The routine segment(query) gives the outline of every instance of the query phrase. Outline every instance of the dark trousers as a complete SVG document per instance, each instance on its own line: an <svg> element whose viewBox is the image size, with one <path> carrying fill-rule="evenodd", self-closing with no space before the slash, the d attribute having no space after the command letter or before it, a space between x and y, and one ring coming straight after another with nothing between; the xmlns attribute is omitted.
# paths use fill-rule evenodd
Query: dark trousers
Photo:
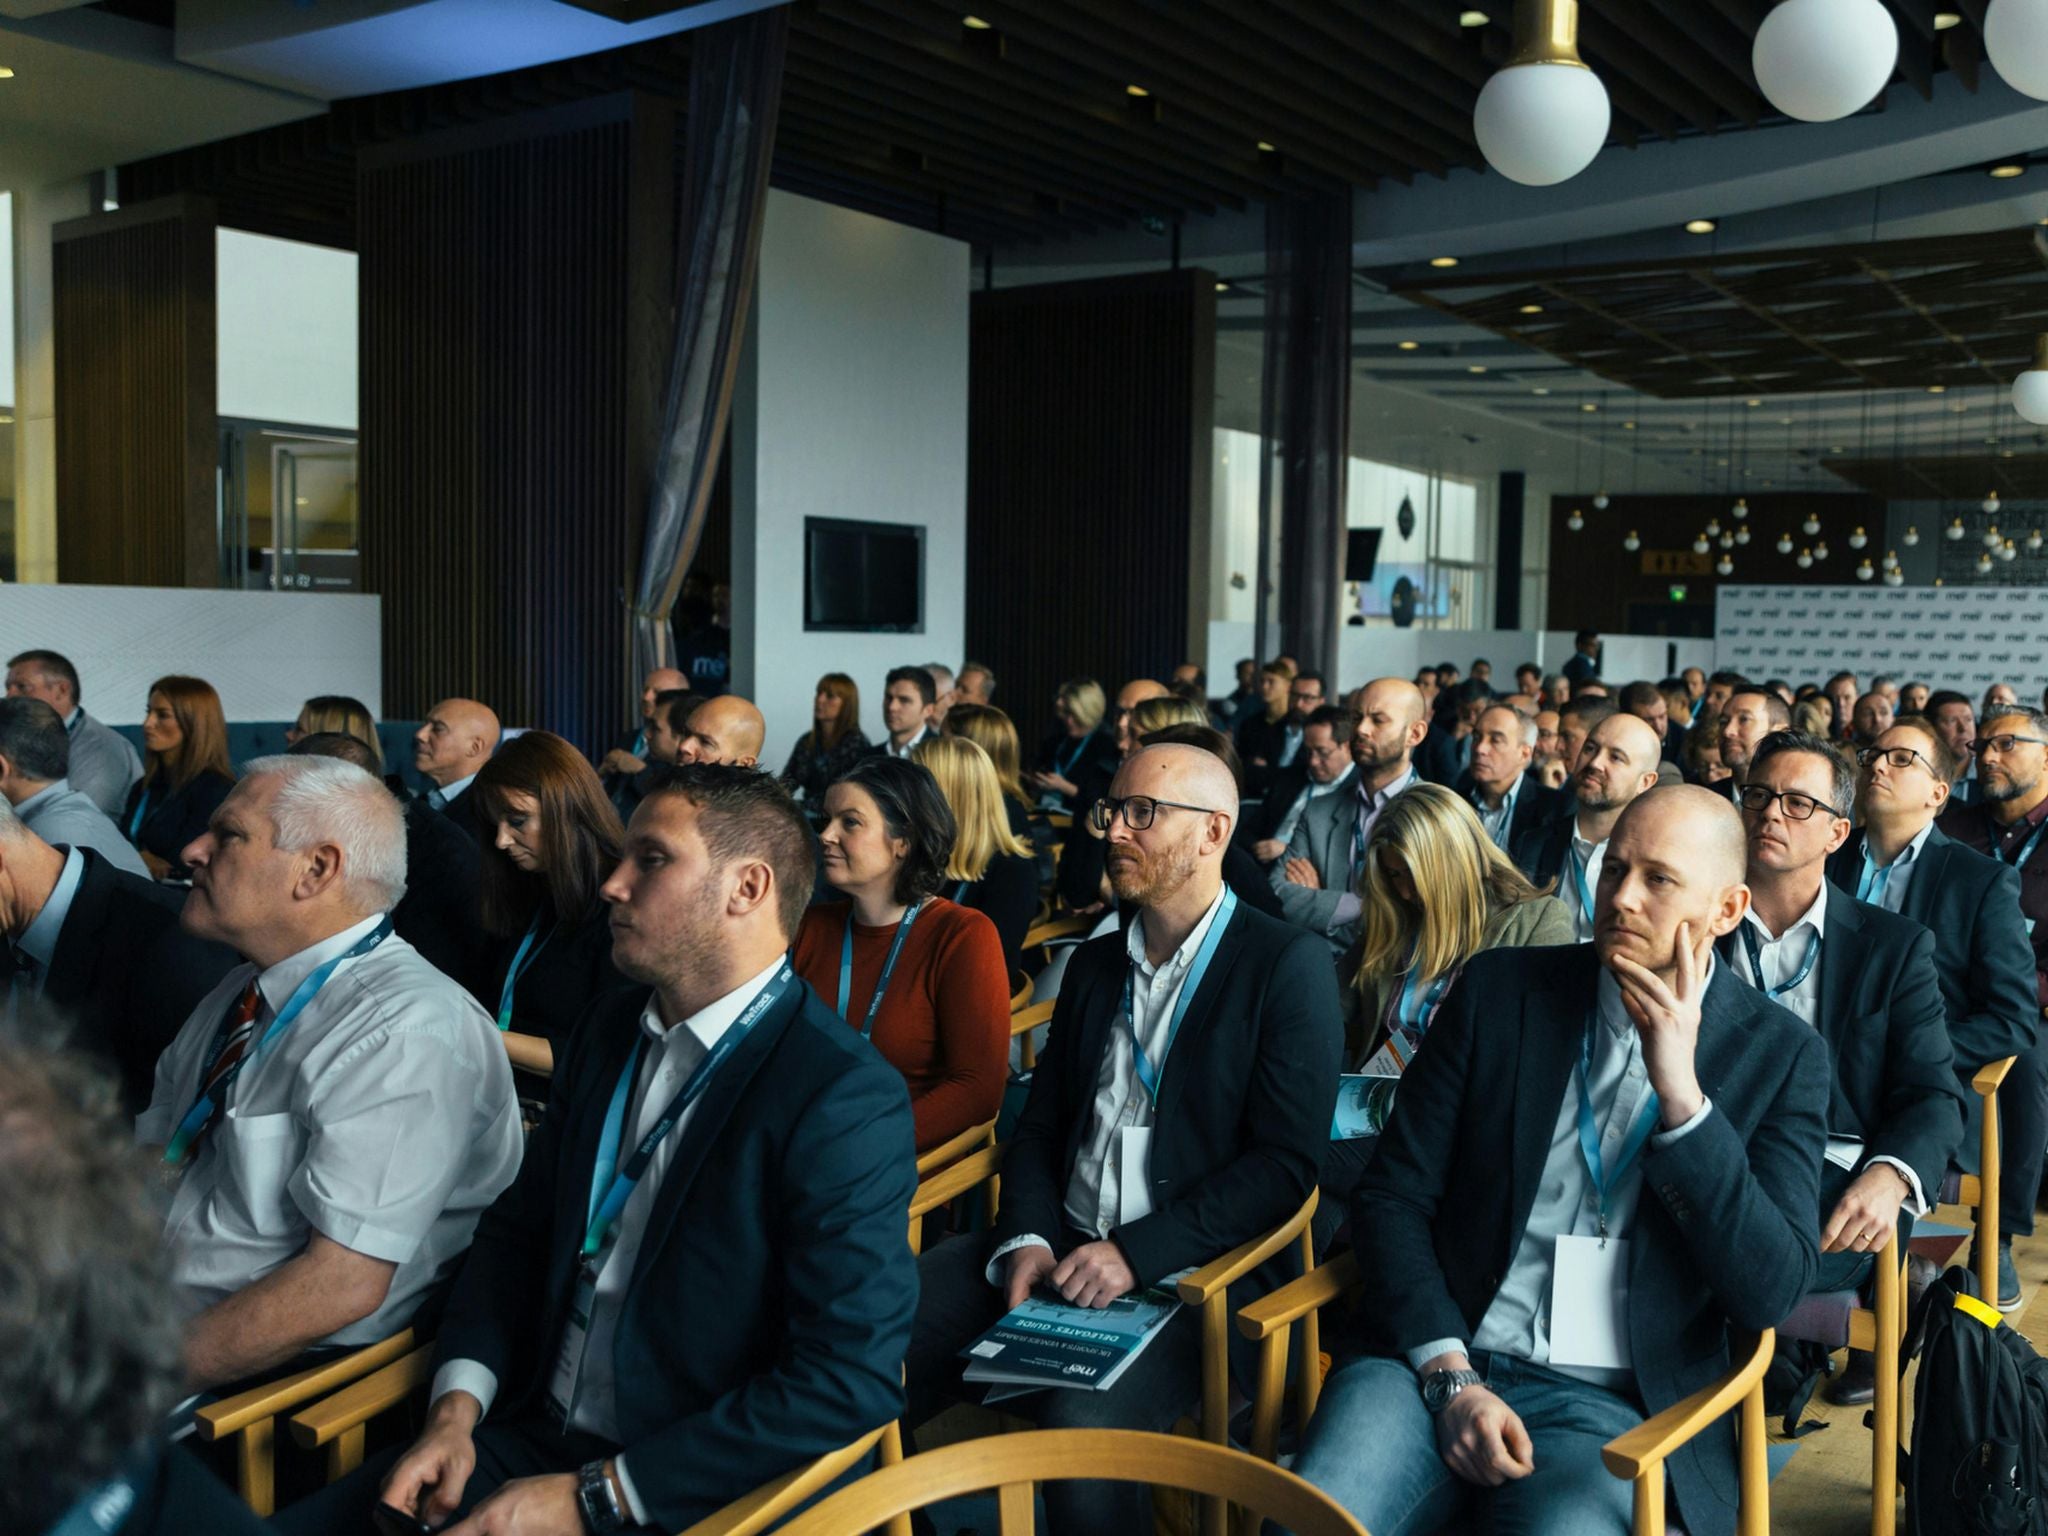
<svg viewBox="0 0 2048 1536"><path fill-rule="evenodd" d="M913 1431L953 1400L980 1401L982 1388L961 1382L961 1350L1005 1312L1003 1292L984 1278L990 1246L986 1234L961 1234L924 1251L919 1260L920 1299L905 1363L908 1404L905 1421ZM1002 1410L1031 1418L1042 1428L1130 1429L1163 1432L1199 1404L1201 1382L1199 1317L1195 1310L1183 1308L1109 1390L1048 1389L1002 1403ZM1126 1536L1151 1529L1150 1492L1143 1484L1064 1479L1042 1483L1048 1529L1064 1536ZM1058 1241L1061 1253L1085 1239L1069 1232Z"/></svg>
<svg viewBox="0 0 2048 1536"><path fill-rule="evenodd" d="M457 1517L467 1516L490 1493L513 1479L546 1474L572 1473L585 1463L612 1455L619 1447L575 1429L563 1433L543 1418L481 1424L475 1434L476 1464L457 1509ZM369 1459L356 1472L278 1514L272 1528L289 1536L369 1536L373 1509L379 1502L379 1489L403 1450L391 1449Z"/></svg>
<svg viewBox="0 0 2048 1536"><path fill-rule="evenodd" d="M1999 1227L2002 1236L2029 1235L2034 1231L2035 1208L2043 1176L2044 1157L2048 1157L2048 1037L2032 1050L2018 1057L1997 1095L2001 1133L2001 1190ZM1973 1106L1977 1101L1973 1092L1967 1095ZM1974 1142L1969 1151L1974 1162Z"/></svg>

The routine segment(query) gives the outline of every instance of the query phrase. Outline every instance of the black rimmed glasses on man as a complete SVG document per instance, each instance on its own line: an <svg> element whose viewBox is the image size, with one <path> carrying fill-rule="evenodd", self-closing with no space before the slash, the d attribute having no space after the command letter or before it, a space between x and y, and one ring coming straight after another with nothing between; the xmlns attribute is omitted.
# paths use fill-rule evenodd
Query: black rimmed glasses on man
<svg viewBox="0 0 2048 1536"><path fill-rule="evenodd" d="M1091 823L1096 831L1107 834L1119 814L1134 833L1150 828L1159 809L1185 809L1203 814L1214 814L1213 808L1156 799L1147 796L1115 797L1104 796L1096 801L1090 812Z"/></svg>
<svg viewBox="0 0 2048 1536"><path fill-rule="evenodd" d="M1980 756L1987 752L1995 752L2001 756L2010 755L2019 744L2048 745L2048 741L2041 738L2010 733L2002 733L1997 735L1979 738L1970 743L1969 749L1972 753Z"/></svg>
<svg viewBox="0 0 2048 1536"><path fill-rule="evenodd" d="M1911 766L1917 761L1926 768L1931 776L1939 777L1932 762L1917 750L1903 745L1896 745L1884 748L1874 747L1864 748L1856 753L1856 762L1860 768L1867 769L1881 759L1893 768L1902 770Z"/></svg>
<svg viewBox="0 0 2048 1536"><path fill-rule="evenodd" d="M1775 791L1762 784L1748 784L1740 791L1740 804L1744 810L1753 813L1762 813L1775 801L1779 802L1785 818L1792 821L1806 821L1818 811L1825 811L1830 817L1845 818L1846 813L1810 795L1797 791Z"/></svg>

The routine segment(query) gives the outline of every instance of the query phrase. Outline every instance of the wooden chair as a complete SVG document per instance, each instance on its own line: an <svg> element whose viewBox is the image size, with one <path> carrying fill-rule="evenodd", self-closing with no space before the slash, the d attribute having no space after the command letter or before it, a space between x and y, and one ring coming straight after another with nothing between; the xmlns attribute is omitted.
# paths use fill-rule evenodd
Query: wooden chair
<svg viewBox="0 0 2048 1536"><path fill-rule="evenodd" d="M1973 1266L1981 1294L1995 1304L1998 1292L1997 1260L2001 1172L2000 1134L1997 1101L1998 1090L2017 1059L2009 1057L1980 1066L1972 1080L1972 1090L1979 1095L1982 1107L1979 1144L1979 1174L1971 1175L1951 1166L1944 1178L1938 1203L1974 1206Z"/></svg>
<svg viewBox="0 0 2048 1536"><path fill-rule="evenodd" d="M871 1453L875 1453L882 1469L898 1465L904 1460L899 1425L894 1421L769 1483L687 1528L681 1536L761 1536ZM912 1526L906 1513L884 1523L889 1536L910 1536Z"/></svg>
<svg viewBox="0 0 2048 1536"><path fill-rule="evenodd" d="M1312 1273L1314 1260L1311 1222L1320 1196L1314 1187L1299 1210L1283 1224L1182 1277L1177 1287L1182 1305L1201 1309L1202 1406L1198 1433L1202 1439L1220 1447L1228 1444L1230 1381L1228 1288L1291 1243L1300 1241L1304 1271ZM1203 1505L1204 1536L1224 1536L1228 1521L1228 1502L1214 1495ZM1312 1349L1315 1323L1308 1323Z"/></svg>
<svg viewBox="0 0 2048 1536"><path fill-rule="evenodd" d="M1047 812L1045 818L1048 825L1058 831L1070 831L1074 823L1074 819L1071 813Z"/></svg>
<svg viewBox="0 0 2048 1536"><path fill-rule="evenodd" d="M1033 988L1032 978L1020 970L1012 973L1013 990L1010 1001L1010 1007L1013 1014L1021 1008L1029 1004Z"/></svg>
<svg viewBox="0 0 2048 1536"><path fill-rule="evenodd" d="M1033 1037L1038 1028L1049 1022L1055 1010L1056 1002L1050 999L1014 1012L1011 1018L1011 1036L1013 1040L1021 1040L1019 1047L1020 1065L1025 1072L1035 1071L1037 1052Z"/></svg>
<svg viewBox="0 0 2048 1536"><path fill-rule="evenodd" d="M194 1412L198 1438L207 1443L231 1442L236 1490L255 1514L267 1520L275 1511L275 1461L276 1425L278 1417L371 1374L415 1348L414 1332L408 1328L382 1341L203 1406Z"/></svg>
<svg viewBox="0 0 2048 1536"><path fill-rule="evenodd" d="M1738 1428L1741 1505L1738 1516L1738 1536L1767 1536L1769 1529L1768 1470L1762 1383L1775 1349L1775 1332L1766 1329L1730 1373L1613 1440L1602 1451L1609 1472L1634 1484L1634 1536L1664 1536L1666 1495L1663 1468L1668 1457L1732 1408L1741 1408ZM1313 1318L1320 1308L1343 1299L1359 1282L1356 1257L1349 1251L1240 1310L1238 1330L1261 1345L1254 1401L1253 1454L1274 1460L1287 1365L1290 1328ZM1321 1367L1312 1333L1305 1342L1297 1381L1299 1421L1306 1425L1321 1389Z"/></svg>
<svg viewBox="0 0 2048 1536"><path fill-rule="evenodd" d="M1027 932L1022 943L1022 952L1028 954L1034 951L1042 951L1047 944L1063 938L1083 938L1095 924L1099 918L1079 915L1066 915L1035 924Z"/></svg>
<svg viewBox="0 0 2048 1536"><path fill-rule="evenodd" d="M960 1442L877 1471L815 1505L780 1528L786 1536L846 1536L940 1501L995 1488L1001 1536L1031 1536L1035 1529L1034 1494L1038 1482L1082 1478L1144 1483L1182 1489L1223 1505L1236 1504L1271 1518L1303 1536L1367 1536L1363 1528L1330 1497L1288 1472L1231 1449L1184 1437L1125 1431L1052 1430L1017 1433Z"/></svg>
<svg viewBox="0 0 2048 1536"><path fill-rule="evenodd" d="M554 1062L551 1042L544 1037L504 1031L502 1037L511 1065L516 1069L551 1078Z"/></svg>
<svg viewBox="0 0 2048 1536"><path fill-rule="evenodd" d="M992 1227L999 1209L999 1178L1003 1148L992 1143L922 1179L917 1188L908 1211L908 1233L912 1254L921 1253L923 1218L932 1211L938 1209L977 1187L985 1187L985 1211Z"/></svg>
<svg viewBox="0 0 2048 1536"><path fill-rule="evenodd" d="M948 1141L930 1149L917 1157L915 1166L920 1179L950 1165L974 1150L996 1146L995 1120L968 1128Z"/></svg>
<svg viewBox="0 0 2048 1536"><path fill-rule="evenodd" d="M416 1394L424 1394L431 1382L433 1349L431 1344L414 1349L329 1396L300 1410L287 1422L293 1441L304 1449L324 1451L326 1481L333 1483L358 1468L363 1459L368 1421L398 1407Z"/></svg>

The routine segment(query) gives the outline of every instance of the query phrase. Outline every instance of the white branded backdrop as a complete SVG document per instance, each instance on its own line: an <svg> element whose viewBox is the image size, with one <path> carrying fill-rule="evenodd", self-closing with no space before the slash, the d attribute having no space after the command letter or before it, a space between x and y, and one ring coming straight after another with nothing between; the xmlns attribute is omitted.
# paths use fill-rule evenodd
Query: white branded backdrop
<svg viewBox="0 0 2048 1536"><path fill-rule="evenodd" d="M1796 684L1846 669L1867 680L1873 673L1956 688L1976 699L1994 682L2013 684L2024 698L2033 699L2048 673L2048 589L2036 587L1722 586L1717 590L1717 665L1754 678L1783 678Z"/></svg>

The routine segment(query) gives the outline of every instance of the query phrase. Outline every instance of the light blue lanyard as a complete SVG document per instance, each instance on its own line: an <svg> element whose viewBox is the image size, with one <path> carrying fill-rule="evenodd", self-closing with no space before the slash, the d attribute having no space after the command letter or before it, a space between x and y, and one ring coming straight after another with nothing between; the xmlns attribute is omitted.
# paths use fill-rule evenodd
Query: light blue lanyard
<svg viewBox="0 0 2048 1536"><path fill-rule="evenodd" d="M956 905L964 905L969 891L971 882L963 880L957 883L951 898Z"/></svg>
<svg viewBox="0 0 2048 1536"><path fill-rule="evenodd" d="M150 785L145 784L127 829L127 835L132 844L138 839L140 828L146 818L151 797L152 790Z"/></svg>
<svg viewBox="0 0 2048 1536"><path fill-rule="evenodd" d="M1998 840L1994 837L1992 844L1994 855L2004 862L2009 862L2014 868L2023 868L2048 829L2048 819L2044 819L2020 848L2016 857L2006 861L2003 854L1998 852Z"/></svg>
<svg viewBox="0 0 2048 1536"><path fill-rule="evenodd" d="M1790 979L1776 987L1767 984L1763 970L1761 947L1752 925L1745 920L1740 928L1755 985L1772 1001L1795 990L1805 982L1817 963L1821 948L1821 934L1817 931L1812 934L1800 964Z"/></svg>
<svg viewBox="0 0 2048 1536"><path fill-rule="evenodd" d="M1220 908L1196 953L1180 987L1160 1052L1159 1064L1155 1066L1148 1057L1137 1035L1133 1007L1132 966L1127 965L1119 1018L1131 1034L1137 1075L1153 1103L1157 1103L1159 1082L1179 1029L1236 908L1237 900L1233 891L1225 885Z"/></svg>
<svg viewBox="0 0 2048 1536"><path fill-rule="evenodd" d="M501 998L497 1016L497 1027L502 1031L509 1031L512 1023L516 986L524 971L530 967L553 936L558 924L551 924L545 936L539 933L541 913L537 911L509 965L501 989Z"/></svg>
<svg viewBox="0 0 2048 1536"><path fill-rule="evenodd" d="M1076 741L1068 755L1062 760L1056 750L1054 756L1059 777L1071 779L1073 769L1078 763L1094 734L1092 730Z"/></svg>
<svg viewBox="0 0 2048 1536"><path fill-rule="evenodd" d="M163 1156L165 1164L179 1166L222 1108L242 1070L290 1026L336 970L347 961L364 956L380 945L393 931L392 919L387 913L376 927L347 951L319 966L300 983L255 1046L245 1050L210 1093L204 1090L180 1122ZM227 1041L228 1020L224 1018L201 1070L209 1072Z"/></svg>
<svg viewBox="0 0 2048 1536"><path fill-rule="evenodd" d="M1410 1030L1419 1038L1426 1033L1456 975L1456 970L1449 971L1438 977L1418 999L1417 995L1418 975L1411 969L1403 983L1397 1003L1397 1016L1401 1024Z"/></svg>
<svg viewBox="0 0 2048 1536"><path fill-rule="evenodd" d="M587 1231L580 1254L586 1261L598 1254L659 1146L752 1027L793 986L794 976L786 960L772 979L720 1037L621 1168L619 1159L624 1144L626 1110L645 1037L637 1037L612 1094L601 1133L588 1201Z"/></svg>
<svg viewBox="0 0 2048 1536"><path fill-rule="evenodd" d="M1611 1175L1605 1172L1600 1147L1601 1135L1594 1121L1589 1088L1594 1030L1597 1026L1597 1011L1588 1014L1577 1072L1578 1106L1578 1133L1582 1155L1598 1201L1598 1234L1604 1243L1608 1235L1609 1198L1644 1147L1656 1123L1660 1108L1655 1090L1650 1090L1641 1114L1624 1139Z"/></svg>
<svg viewBox="0 0 2048 1536"><path fill-rule="evenodd" d="M864 1039L870 1038L878 1012L900 954L911 928L923 905L921 901L909 909L897 927L860 1028ZM847 1012L851 990L854 915L849 906L843 937L838 991L835 1007L842 1017L851 1022Z"/></svg>
<svg viewBox="0 0 2048 1536"><path fill-rule="evenodd" d="M1588 926L1593 926L1595 915L1593 896L1586 879L1587 860L1582 860L1575 845L1567 848L1567 868Z"/></svg>

